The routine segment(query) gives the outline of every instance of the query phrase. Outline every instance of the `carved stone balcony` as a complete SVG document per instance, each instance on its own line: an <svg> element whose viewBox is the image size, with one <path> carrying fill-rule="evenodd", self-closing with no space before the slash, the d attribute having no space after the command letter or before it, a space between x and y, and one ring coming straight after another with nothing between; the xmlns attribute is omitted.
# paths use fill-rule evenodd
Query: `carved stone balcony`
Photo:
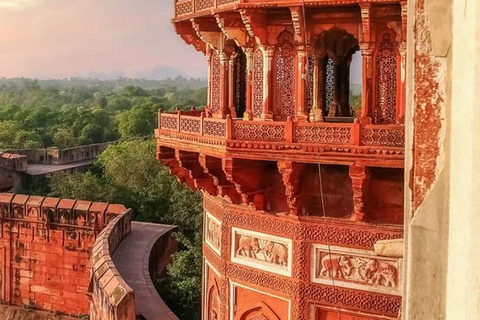
<svg viewBox="0 0 480 320"><path fill-rule="evenodd" d="M217 11L219 12L229 10L233 10L250 8L279 7L283 7L295 5L301 5L304 3L300 0L273 0L275 1L268 0L264 1L252 0L175 0L175 20L182 20L197 16L209 15L213 12ZM311 6L314 5L343 5L363 3L392 3L392 0L366 0L362 1L356 0L309 0L306 4Z"/></svg>
<svg viewBox="0 0 480 320"><path fill-rule="evenodd" d="M273 161L284 159L310 163L331 163L348 165L360 159L365 165L381 166L397 168L403 168L404 154L404 127L399 125L361 125L357 122L351 123L311 123L304 121L294 121L289 118L285 121L245 121L241 119L233 119L228 115L226 119L208 118L198 112L188 113L158 113L158 128L156 132L157 141L160 146L224 158L236 158Z"/></svg>

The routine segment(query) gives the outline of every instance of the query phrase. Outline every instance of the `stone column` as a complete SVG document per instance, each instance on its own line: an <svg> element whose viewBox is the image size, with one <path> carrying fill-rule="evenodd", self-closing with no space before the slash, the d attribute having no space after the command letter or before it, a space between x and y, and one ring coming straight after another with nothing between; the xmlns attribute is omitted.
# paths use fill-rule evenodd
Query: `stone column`
<svg viewBox="0 0 480 320"><path fill-rule="evenodd" d="M263 51L264 63L263 80L264 84L263 97L263 110L261 116L262 119L273 119L273 110L274 106L273 96L274 84L275 82L273 78L273 62L275 50L275 46L265 46L262 51Z"/></svg>
<svg viewBox="0 0 480 320"><path fill-rule="evenodd" d="M296 91L296 116L298 120L306 120L308 116L307 103L307 88L308 66L308 55L306 49L303 47L297 47L297 66Z"/></svg>
<svg viewBox="0 0 480 320"><path fill-rule="evenodd" d="M237 62L238 64L238 55L233 53L229 60L228 71L228 101L229 113L233 116L231 117L236 117L235 95L235 79L236 75L235 74L235 67Z"/></svg>
<svg viewBox="0 0 480 320"><path fill-rule="evenodd" d="M362 56L362 97L361 120L361 124L370 124L373 114L373 109L372 92L373 88L372 87L373 69L372 62L373 64L372 54L373 50L369 44L362 44L360 45Z"/></svg>
<svg viewBox="0 0 480 320"><path fill-rule="evenodd" d="M211 105L211 67L212 51L211 47L207 44L206 46L206 50L207 68L207 77L208 81L207 98L207 107L210 107Z"/></svg>
<svg viewBox="0 0 480 320"><path fill-rule="evenodd" d="M229 57L223 52L219 54L220 58L220 97L220 108L219 113L215 116L218 117L224 118L229 112L229 82L228 78L229 74Z"/></svg>
<svg viewBox="0 0 480 320"><path fill-rule="evenodd" d="M324 108L324 101L322 93L324 89L324 75L323 58L320 57L320 55L314 55L313 85L313 103L312 108L310 111L309 120L312 122L324 122L324 116L323 112Z"/></svg>
<svg viewBox="0 0 480 320"><path fill-rule="evenodd" d="M253 100L253 89L252 85L253 85L252 81L253 77L253 55L254 51L253 48L245 48L244 50L246 57L246 72L247 76L246 83L246 110L244 114L244 120L253 120L253 114L252 110Z"/></svg>
<svg viewBox="0 0 480 320"><path fill-rule="evenodd" d="M405 112L406 78L406 68L405 64L406 60L406 44L402 43L399 48L400 58L400 87L398 91L397 122L399 124L404 124L405 116Z"/></svg>

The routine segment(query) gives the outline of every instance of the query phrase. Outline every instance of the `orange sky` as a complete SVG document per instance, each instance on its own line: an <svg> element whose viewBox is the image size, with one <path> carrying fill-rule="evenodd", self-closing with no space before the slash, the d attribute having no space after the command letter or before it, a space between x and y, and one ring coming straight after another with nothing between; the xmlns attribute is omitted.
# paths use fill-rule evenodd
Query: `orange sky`
<svg viewBox="0 0 480 320"><path fill-rule="evenodd" d="M173 0L0 0L0 76L9 77L23 76L27 77L56 78L75 76L89 76L92 72L117 74L121 71L126 76L134 76L143 75L142 70L149 70L158 65L169 65L183 70L186 75L198 77L206 74L205 58L192 47L187 45L177 36L170 23L173 12Z"/></svg>

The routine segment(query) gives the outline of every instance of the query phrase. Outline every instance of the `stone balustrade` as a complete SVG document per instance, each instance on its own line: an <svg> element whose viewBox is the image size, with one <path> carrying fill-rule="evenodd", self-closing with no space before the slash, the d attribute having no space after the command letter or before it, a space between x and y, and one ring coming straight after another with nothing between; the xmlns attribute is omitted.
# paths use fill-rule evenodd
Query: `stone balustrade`
<svg viewBox="0 0 480 320"><path fill-rule="evenodd" d="M115 218L99 235L95 243L92 254L92 272L91 291L92 297L91 302L90 315L92 320L132 320L136 318L134 292L123 279L114 264L112 258L113 253L119 244L131 231L132 210L128 210Z"/></svg>
<svg viewBox="0 0 480 320"><path fill-rule="evenodd" d="M326 155L334 155L344 157L356 157L360 156L395 161L394 166L402 167L405 141L405 131L403 125L362 125L357 122L349 123L316 122L296 121L289 118L285 121L245 121L241 119L234 119L229 116L225 119L207 118L203 114L197 115L186 114L182 112L172 113L164 113L160 111L158 117L158 128L155 136L162 141L162 145L178 148L180 143L183 149L196 152L200 145L203 151L208 153L209 149L224 153L248 152L251 158L251 150L262 151L262 158L271 154L274 160L273 154L290 152L310 157L312 161Z"/></svg>

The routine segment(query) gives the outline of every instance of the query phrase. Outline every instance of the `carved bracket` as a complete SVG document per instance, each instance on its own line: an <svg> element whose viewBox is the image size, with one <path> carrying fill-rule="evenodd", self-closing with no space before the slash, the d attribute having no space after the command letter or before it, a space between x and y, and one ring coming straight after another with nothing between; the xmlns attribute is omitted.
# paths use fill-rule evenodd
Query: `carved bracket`
<svg viewBox="0 0 480 320"><path fill-rule="evenodd" d="M363 166L353 165L350 168L350 177L352 181L353 196L354 210L354 216L355 220L360 221L365 220L365 204L366 192L368 185L370 175L367 167Z"/></svg>
<svg viewBox="0 0 480 320"><path fill-rule="evenodd" d="M371 15L372 7L371 3L360 3L361 14L362 22L363 40L362 42L366 44L370 44L371 42Z"/></svg>
<svg viewBox="0 0 480 320"><path fill-rule="evenodd" d="M283 182L285 186L285 191L290 214L297 216L301 214L302 208L300 197L301 191L301 176L304 169L304 165L300 163L291 162L291 161L280 160L276 163L278 164L278 169L282 177Z"/></svg>

